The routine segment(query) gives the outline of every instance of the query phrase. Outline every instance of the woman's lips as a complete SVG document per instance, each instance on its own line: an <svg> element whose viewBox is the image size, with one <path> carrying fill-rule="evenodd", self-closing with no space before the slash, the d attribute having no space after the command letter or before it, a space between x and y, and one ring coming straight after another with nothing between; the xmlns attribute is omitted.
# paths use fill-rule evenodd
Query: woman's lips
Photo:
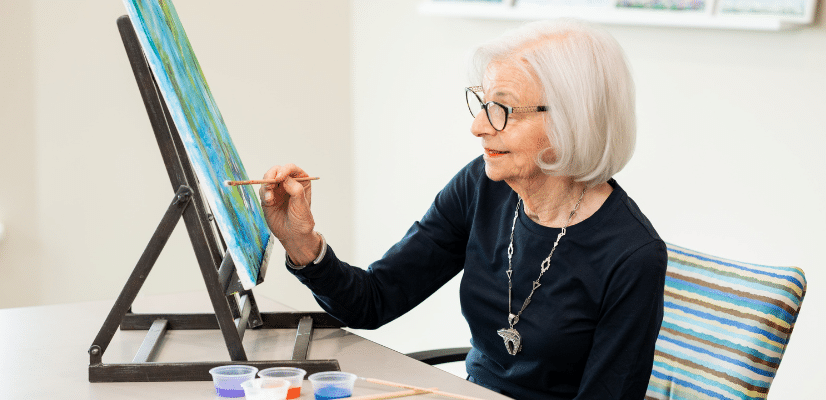
<svg viewBox="0 0 826 400"><path fill-rule="evenodd" d="M485 148L485 154L489 157L496 158L494 157L499 157L505 155L510 153L506 151L499 151L487 148Z"/></svg>

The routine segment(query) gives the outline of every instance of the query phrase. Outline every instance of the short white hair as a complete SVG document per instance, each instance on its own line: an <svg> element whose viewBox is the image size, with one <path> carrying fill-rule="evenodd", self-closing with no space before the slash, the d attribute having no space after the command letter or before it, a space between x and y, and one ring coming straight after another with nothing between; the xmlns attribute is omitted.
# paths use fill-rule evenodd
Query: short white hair
<svg viewBox="0 0 826 400"><path fill-rule="evenodd" d="M570 177L591 186L605 182L624 167L633 155L636 137L635 92L633 80L622 49L618 43L609 33L590 25L570 19L540 21L527 24L479 47L473 57L471 76L477 84L481 81L490 63L515 60L523 69L527 77L537 79L544 104L549 107L545 114L546 131L552 146L539 154L537 163L545 173ZM550 150L555 157L549 162L545 160Z"/></svg>

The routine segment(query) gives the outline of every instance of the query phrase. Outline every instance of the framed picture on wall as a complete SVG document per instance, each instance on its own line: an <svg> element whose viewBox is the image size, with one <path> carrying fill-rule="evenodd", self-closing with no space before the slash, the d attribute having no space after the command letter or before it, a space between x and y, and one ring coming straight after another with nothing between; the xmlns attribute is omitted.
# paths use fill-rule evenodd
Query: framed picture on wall
<svg viewBox="0 0 826 400"><path fill-rule="evenodd" d="M799 20L806 19L811 12L813 16L813 13L816 7L816 0L718 0L718 12L720 15L741 16L763 16L778 17L791 20Z"/></svg>
<svg viewBox="0 0 826 400"><path fill-rule="evenodd" d="M615 0L516 0L517 5L522 6L544 6L567 7L604 7L610 5Z"/></svg>
<svg viewBox="0 0 826 400"><path fill-rule="evenodd" d="M597 23L629 25L723 29L764 30L774 31L799 28L813 24L818 0L421 0L420 13L452 17L509 20L533 20L565 17L576 18Z"/></svg>
<svg viewBox="0 0 826 400"><path fill-rule="evenodd" d="M438 3L440 2L443 3L507 3L509 4L513 2L513 0L431 0Z"/></svg>
<svg viewBox="0 0 826 400"><path fill-rule="evenodd" d="M616 0L616 5L617 9L655 10L679 12L708 12L711 8L706 0Z"/></svg>

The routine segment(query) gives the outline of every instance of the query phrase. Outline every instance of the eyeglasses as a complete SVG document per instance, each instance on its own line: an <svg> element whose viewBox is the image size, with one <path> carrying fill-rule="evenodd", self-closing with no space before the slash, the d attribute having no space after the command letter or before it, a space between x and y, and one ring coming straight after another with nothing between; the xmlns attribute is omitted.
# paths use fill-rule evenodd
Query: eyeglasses
<svg viewBox="0 0 826 400"><path fill-rule="evenodd" d="M542 112L547 111L547 106L534 106L510 107L497 102L492 101L485 103L479 95L483 93L481 86L473 86L465 88L468 108L474 119L484 108L491 126L497 131L501 131L505 129L510 114L515 113Z"/></svg>

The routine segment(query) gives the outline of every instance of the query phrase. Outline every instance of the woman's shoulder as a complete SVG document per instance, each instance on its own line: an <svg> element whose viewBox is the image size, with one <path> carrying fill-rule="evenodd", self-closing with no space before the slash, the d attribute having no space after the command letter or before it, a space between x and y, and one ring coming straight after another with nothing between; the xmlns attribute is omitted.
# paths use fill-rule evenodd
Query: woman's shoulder
<svg viewBox="0 0 826 400"><path fill-rule="evenodd" d="M490 190L499 191L504 188L508 188L504 182L496 182L489 179L486 174L485 169L485 163L483 157L479 156L472 160L468 163L456 173L447 185L445 189L463 193L472 194L477 193L481 191L486 192Z"/></svg>
<svg viewBox="0 0 826 400"><path fill-rule="evenodd" d="M485 171L485 162L481 156L472 160L456 173L436 197L434 205L440 209L457 213L471 219L479 212L485 213L488 208L500 206L513 192L506 183L493 181L488 178Z"/></svg>
<svg viewBox="0 0 826 400"><path fill-rule="evenodd" d="M637 261L648 260L644 263L657 268L664 267L666 255L666 246L652 223L637 204L623 189L614 179L608 181L614 189L597 217L598 221L594 221L595 229L590 231L594 240L598 240L603 248L613 249L607 252L614 254L614 259L619 261L631 258Z"/></svg>
<svg viewBox="0 0 826 400"><path fill-rule="evenodd" d="M637 204L613 178L609 182L614 189L611 195L613 202L614 213L611 213L614 218L623 222L617 227L620 228L635 231L640 240L645 243L656 241L663 242L650 220L646 216Z"/></svg>
<svg viewBox="0 0 826 400"><path fill-rule="evenodd" d="M484 157L480 155L469 162L456 174L457 177L462 176L466 177L471 180L476 181L483 178L487 178L485 172L485 163L483 158Z"/></svg>

